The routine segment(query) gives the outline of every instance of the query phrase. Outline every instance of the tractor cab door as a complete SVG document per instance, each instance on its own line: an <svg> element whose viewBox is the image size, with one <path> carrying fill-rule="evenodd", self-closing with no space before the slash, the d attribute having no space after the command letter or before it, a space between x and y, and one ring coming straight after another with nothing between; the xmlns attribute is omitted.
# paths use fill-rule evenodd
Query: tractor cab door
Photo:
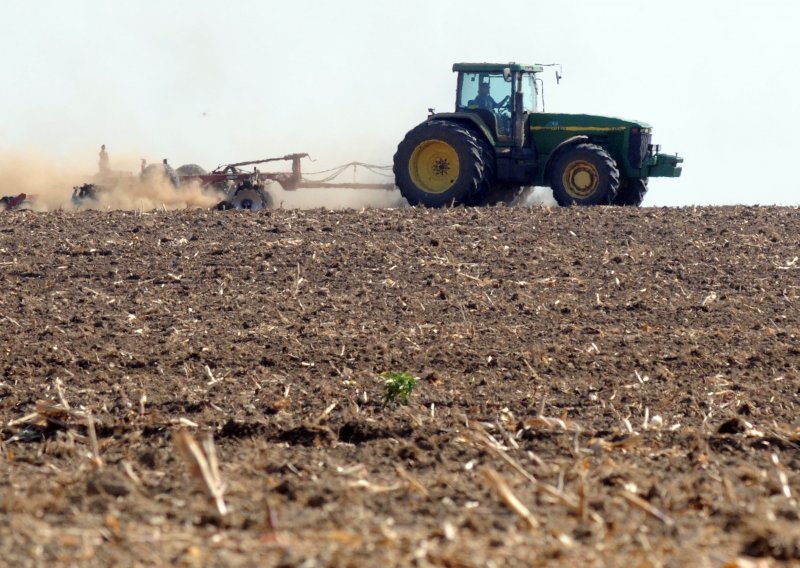
<svg viewBox="0 0 800 568"><path fill-rule="evenodd" d="M489 128L497 133L498 144L511 143L512 125L511 115L512 103L512 81L506 79L502 72L461 72L459 78L456 112L474 112L482 118Z"/></svg>
<svg viewBox="0 0 800 568"><path fill-rule="evenodd" d="M537 111L537 87L534 73L524 72L517 74L514 81L513 132L514 145L520 148L526 145L526 140L529 118L530 114Z"/></svg>
<svg viewBox="0 0 800 568"><path fill-rule="evenodd" d="M532 113L537 111L537 87L534 73L520 73L519 90L522 94L522 103L523 111L527 113Z"/></svg>

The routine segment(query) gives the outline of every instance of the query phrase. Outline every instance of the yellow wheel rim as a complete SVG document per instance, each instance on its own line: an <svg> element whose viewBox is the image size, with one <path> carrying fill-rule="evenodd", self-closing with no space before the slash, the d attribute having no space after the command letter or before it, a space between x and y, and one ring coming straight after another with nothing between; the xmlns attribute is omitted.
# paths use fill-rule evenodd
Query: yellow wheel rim
<svg viewBox="0 0 800 568"><path fill-rule="evenodd" d="M578 199L584 199L592 195L598 189L600 182L600 175L596 166L588 161L581 160L577 160L568 164L564 171L562 179L565 190L572 197Z"/></svg>
<svg viewBox="0 0 800 568"><path fill-rule="evenodd" d="M416 186L427 193L438 194L444 193L452 187L458 178L460 170L460 164L457 152L450 144L440 140L428 140L421 143L414 149L409 162L409 172L411 179Z"/></svg>

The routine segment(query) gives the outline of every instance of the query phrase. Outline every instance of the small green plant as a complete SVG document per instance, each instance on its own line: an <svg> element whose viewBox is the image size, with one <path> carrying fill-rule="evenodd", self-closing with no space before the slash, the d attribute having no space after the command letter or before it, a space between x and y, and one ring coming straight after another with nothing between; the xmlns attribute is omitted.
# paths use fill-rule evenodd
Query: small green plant
<svg viewBox="0 0 800 568"><path fill-rule="evenodd" d="M384 390L383 405L386 406L395 403L406 405L416 385L417 380L414 376L407 372L387 372L381 373L381 377L384 381Z"/></svg>

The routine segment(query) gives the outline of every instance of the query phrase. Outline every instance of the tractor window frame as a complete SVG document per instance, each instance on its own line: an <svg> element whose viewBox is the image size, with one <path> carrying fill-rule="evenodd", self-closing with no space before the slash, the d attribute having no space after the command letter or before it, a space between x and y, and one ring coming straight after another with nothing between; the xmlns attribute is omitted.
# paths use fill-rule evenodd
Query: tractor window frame
<svg viewBox="0 0 800 568"><path fill-rule="evenodd" d="M519 81L518 82L520 91L523 95L523 111L529 113L533 113L537 112L538 106L538 88L535 73L520 73Z"/></svg>
<svg viewBox="0 0 800 568"><path fill-rule="evenodd" d="M469 102L475 99L478 93L479 84L485 81L490 83L490 93L494 101L498 103L507 95L512 96L514 89L514 81L505 81L502 71L494 72L470 72L464 71L459 73L459 77L456 98L456 111L462 111L469 110ZM474 88L466 89L465 85L473 86L474 83Z"/></svg>

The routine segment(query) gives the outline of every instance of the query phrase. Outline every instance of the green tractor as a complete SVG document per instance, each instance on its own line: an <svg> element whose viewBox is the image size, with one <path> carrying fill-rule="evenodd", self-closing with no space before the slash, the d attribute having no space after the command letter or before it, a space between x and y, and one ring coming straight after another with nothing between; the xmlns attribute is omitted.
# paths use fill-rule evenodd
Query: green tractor
<svg viewBox="0 0 800 568"><path fill-rule="evenodd" d="M455 113L430 113L426 120L408 132L394 156L395 183L410 204L437 207L452 205L483 205L512 201L523 186L551 187L558 205L640 205L645 195L649 177L677 177L681 175L683 158L658 152L660 148L651 144L651 127L645 123L591 115L539 112L539 74L545 69L542 65L459 63L452 66L458 76Z"/></svg>

